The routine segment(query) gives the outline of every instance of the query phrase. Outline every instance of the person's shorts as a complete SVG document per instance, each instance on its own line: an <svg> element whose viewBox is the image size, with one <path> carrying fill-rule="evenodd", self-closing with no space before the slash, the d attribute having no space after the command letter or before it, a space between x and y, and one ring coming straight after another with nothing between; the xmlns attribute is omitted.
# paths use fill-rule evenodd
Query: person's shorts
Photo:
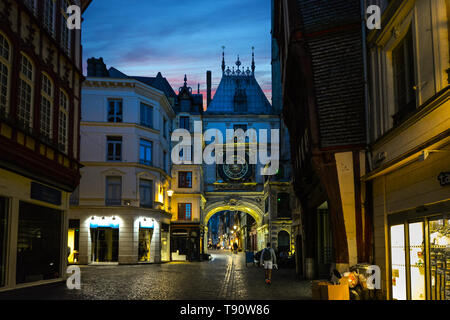
<svg viewBox="0 0 450 320"><path fill-rule="evenodd" d="M273 262L271 261L264 261L264 268L267 269L272 269L273 267Z"/></svg>

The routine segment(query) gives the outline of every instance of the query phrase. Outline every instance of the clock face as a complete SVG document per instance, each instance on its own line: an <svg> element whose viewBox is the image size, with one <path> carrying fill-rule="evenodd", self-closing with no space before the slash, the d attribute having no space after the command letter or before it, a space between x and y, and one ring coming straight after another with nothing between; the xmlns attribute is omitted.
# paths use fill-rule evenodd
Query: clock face
<svg viewBox="0 0 450 320"><path fill-rule="evenodd" d="M238 157L239 156L234 156L234 163L232 164L223 164L223 171L226 176L227 177L232 180L239 180L245 177L247 174L249 170L249 166L246 160ZM240 162L245 162L243 163L238 163L239 159L241 159Z"/></svg>

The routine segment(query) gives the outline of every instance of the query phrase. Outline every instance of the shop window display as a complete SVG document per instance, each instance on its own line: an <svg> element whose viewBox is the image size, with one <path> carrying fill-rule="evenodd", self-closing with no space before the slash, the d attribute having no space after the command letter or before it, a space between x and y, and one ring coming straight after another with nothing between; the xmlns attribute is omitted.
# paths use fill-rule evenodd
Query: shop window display
<svg viewBox="0 0 450 320"><path fill-rule="evenodd" d="M430 254L430 264L431 300L450 300L450 219L438 219L429 221L429 232Z"/></svg>
<svg viewBox="0 0 450 320"><path fill-rule="evenodd" d="M397 225L391 227L391 255L392 287L392 298L395 300L407 300L406 291L406 281L405 248L405 232L404 225Z"/></svg>
<svg viewBox="0 0 450 320"><path fill-rule="evenodd" d="M103 227L98 227L96 228L91 228L92 254L92 262L118 262L119 240L119 228Z"/></svg>
<svg viewBox="0 0 450 320"><path fill-rule="evenodd" d="M149 262L150 260L150 255L151 251L150 249L151 245L151 241L153 233L153 229L149 228L140 228L139 231L139 261L142 262Z"/></svg>
<svg viewBox="0 0 450 320"><path fill-rule="evenodd" d="M410 264L409 268L410 270L411 292L411 300L426 300L425 277L425 265L424 261L425 257L424 244L424 222L418 222L416 223L409 223L409 254Z"/></svg>
<svg viewBox="0 0 450 320"><path fill-rule="evenodd" d="M24 283L59 278L60 276L61 246L61 231L62 211L52 209L23 202L20 202L18 228L17 251L16 283Z"/></svg>

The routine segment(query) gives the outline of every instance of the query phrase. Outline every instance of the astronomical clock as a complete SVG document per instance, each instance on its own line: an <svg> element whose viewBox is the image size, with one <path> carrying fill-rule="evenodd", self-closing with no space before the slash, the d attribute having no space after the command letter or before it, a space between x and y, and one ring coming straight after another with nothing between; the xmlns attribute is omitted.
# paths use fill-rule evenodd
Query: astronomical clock
<svg viewBox="0 0 450 320"><path fill-rule="evenodd" d="M232 182L237 183L248 182L252 180L254 170L253 165L249 164L249 159L247 154L244 159L240 158L238 155L234 155L234 160L232 164L226 164L224 160L224 164L218 165L218 174L221 179L225 182Z"/></svg>

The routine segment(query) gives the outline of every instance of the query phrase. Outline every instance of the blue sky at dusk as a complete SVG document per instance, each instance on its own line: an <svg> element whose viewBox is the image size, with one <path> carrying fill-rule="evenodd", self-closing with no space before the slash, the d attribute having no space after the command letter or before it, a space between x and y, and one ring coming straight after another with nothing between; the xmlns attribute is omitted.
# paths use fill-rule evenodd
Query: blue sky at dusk
<svg viewBox="0 0 450 320"><path fill-rule="evenodd" d="M206 83L206 71L211 69L213 77L213 91L216 89L221 77L222 46L226 47L225 52L226 64L233 67L239 53L242 64L245 68L251 64L251 47L255 46L256 77L270 101L271 93L271 13L270 0L125 0L94 0L84 15L83 31L84 67L86 69L86 60L91 57L103 57L108 68L112 66L129 75L154 76L160 72L167 78L176 92L183 83L184 73L188 78L188 83L197 93L197 83L201 84L201 91L205 97Z"/></svg>

